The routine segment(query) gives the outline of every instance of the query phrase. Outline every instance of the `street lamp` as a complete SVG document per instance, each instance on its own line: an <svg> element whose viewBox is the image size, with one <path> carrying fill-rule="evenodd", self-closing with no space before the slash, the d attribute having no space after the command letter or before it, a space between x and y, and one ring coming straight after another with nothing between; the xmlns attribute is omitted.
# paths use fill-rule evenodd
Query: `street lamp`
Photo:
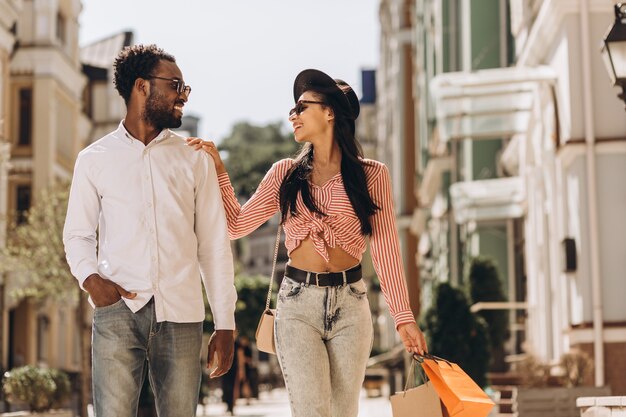
<svg viewBox="0 0 626 417"><path fill-rule="evenodd" d="M619 3L614 5L615 19L613 26L609 29L604 41L601 51L605 65L614 85L618 85L622 88L622 92L617 96L626 103L626 3Z"/></svg>

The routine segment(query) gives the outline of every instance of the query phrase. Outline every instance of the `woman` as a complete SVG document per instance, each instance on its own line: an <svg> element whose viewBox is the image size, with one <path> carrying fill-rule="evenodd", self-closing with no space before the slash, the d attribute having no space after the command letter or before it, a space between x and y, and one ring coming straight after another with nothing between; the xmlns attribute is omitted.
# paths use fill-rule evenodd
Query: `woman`
<svg viewBox="0 0 626 417"><path fill-rule="evenodd" d="M388 170L382 163L364 158L355 137L355 121L359 113L359 102L351 87L343 81L333 79L321 71L310 69L301 72L294 81L295 107L288 113L296 141L304 144L297 158L277 161L268 172L253 196L242 207L238 202L216 147L212 142L190 139L189 144L206 151L215 161L231 239L236 239L251 233L280 209L289 259L279 292L275 330L277 354L289 394L293 417L357 417L359 393L371 347L373 331L365 284L361 277L360 263L369 235L372 258L386 300L398 331L407 351L421 354L427 351L425 340L410 310L400 254Z"/></svg>

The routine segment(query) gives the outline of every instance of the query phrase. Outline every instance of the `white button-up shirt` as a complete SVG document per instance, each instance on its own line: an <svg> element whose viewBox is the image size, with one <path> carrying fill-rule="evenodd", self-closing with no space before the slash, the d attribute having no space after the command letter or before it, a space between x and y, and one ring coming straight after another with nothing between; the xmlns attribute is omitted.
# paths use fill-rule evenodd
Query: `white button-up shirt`
<svg viewBox="0 0 626 417"><path fill-rule="evenodd" d="M123 299L130 309L136 313L154 296L157 321L186 322L201 322L205 317L200 275L204 284L217 329L235 329L234 316L236 296L232 255L223 205L213 161L206 153L196 151L187 145L184 138L166 129L147 145L132 137L121 122L119 128L81 151L76 161L64 231L64 242L68 262L81 287L86 278L95 273L117 283L126 290L138 293L135 299Z"/></svg>

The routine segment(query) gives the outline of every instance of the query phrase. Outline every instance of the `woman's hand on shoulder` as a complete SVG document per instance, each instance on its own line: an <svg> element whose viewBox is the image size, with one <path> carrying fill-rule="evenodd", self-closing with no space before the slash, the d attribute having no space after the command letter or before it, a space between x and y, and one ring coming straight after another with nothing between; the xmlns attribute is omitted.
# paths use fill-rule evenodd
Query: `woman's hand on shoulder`
<svg viewBox="0 0 626 417"><path fill-rule="evenodd" d="M187 146L192 146L196 150L202 150L212 157L215 163L216 171L218 175L226 172L226 170L223 162L215 144L211 141L205 141L199 138L191 137L186 138Z"/></svg>
<svg viewBox="0 0 626 417"><path fill-rule="evenodd" d="M428 352L425 338L423 333L417 325L416 323L406 323L398 326L398 332L401 338L407 352L420 354L421 355Z"/></svg>

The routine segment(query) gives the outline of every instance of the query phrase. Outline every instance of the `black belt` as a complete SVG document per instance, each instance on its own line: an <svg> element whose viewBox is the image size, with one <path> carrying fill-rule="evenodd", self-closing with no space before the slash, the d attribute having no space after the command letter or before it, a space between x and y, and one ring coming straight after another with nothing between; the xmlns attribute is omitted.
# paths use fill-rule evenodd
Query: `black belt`
<svg viewBox="0 0 626 417"><path fill-rule="evenodd" d="M360 264L346 271L340 272L329 272L319 273L306 271L287 265L285 268L285 276L298 282L302 283L306 283L307 275L310 274L309 283L311 285L315 285L319 287L340 286L357 282L362 278L362 270Z"/></svg>

